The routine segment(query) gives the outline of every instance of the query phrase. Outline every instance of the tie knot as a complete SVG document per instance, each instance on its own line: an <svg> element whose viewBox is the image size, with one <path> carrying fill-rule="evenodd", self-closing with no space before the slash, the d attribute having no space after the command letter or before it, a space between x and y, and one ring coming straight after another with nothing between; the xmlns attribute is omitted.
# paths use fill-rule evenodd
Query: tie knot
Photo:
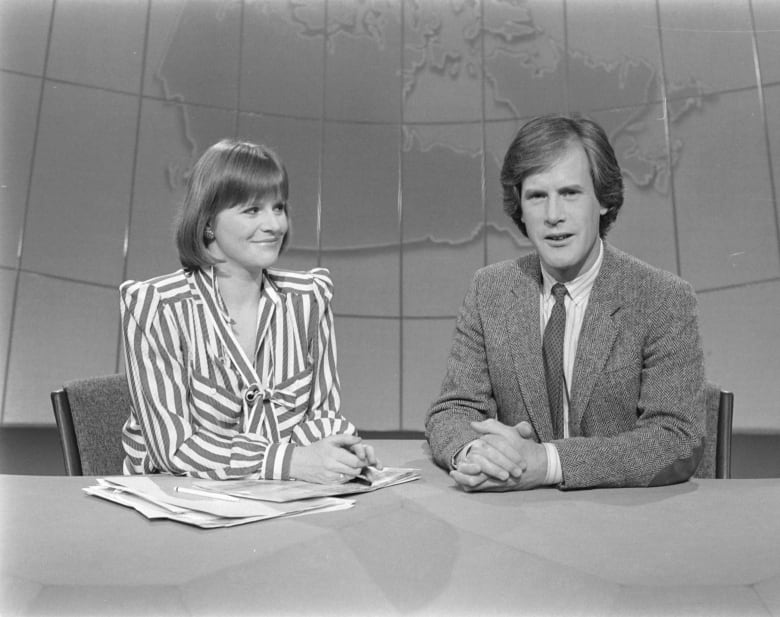
<svg viewBox="0 0 780 617"><path fill-rule="evenodd" d="M567 290L564 284L560 283L556 283L552 288L551 292L554 297L557 304L563 303L565 297L567 293Z"/></svg>

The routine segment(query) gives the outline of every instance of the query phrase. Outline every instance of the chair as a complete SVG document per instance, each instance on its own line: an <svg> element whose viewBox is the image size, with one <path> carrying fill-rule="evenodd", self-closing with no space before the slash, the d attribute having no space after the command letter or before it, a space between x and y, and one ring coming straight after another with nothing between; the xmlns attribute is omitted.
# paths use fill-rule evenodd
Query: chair
<svg viewBox="0 0 780 617"><path fill-rule="evenodd" d="M61 389L51 392L51 399L64 457L66 475L121 475L124 455L122 443L122 427L130 414L131 400L126 378L123 373L106 376L70 381Z"/></svg>
<svg viewBox="0 0 780 617"><path fill-rule="evenodd" d="M731 449L733 406L734 393L722 389L714 384L708 383L705 390L706 406L706 429L704 454L694 477L701 478L710 478L727 479L731 477Z"/></svg>

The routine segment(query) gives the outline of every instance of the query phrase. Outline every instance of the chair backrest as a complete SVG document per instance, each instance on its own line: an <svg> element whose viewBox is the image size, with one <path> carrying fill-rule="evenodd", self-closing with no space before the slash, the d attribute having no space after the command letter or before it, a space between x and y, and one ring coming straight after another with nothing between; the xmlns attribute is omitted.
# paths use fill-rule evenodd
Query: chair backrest
<svg viewBox="0 0 780 617"><path fill-rule="evenodd" d="M70 475L121 475L124 456L122 441L122 426L130 415L131 399L124 373L67 382L62 389L50 393L64 457L66 473Z"/></svg>
<svg viewBox="0 0 780 617"><path fill-rule="evenodd" d="M731 477L731 447L734 393L722 390L718 385L708 383L706 387L706 429L704 454L694 477L727 479Z"/></svg>

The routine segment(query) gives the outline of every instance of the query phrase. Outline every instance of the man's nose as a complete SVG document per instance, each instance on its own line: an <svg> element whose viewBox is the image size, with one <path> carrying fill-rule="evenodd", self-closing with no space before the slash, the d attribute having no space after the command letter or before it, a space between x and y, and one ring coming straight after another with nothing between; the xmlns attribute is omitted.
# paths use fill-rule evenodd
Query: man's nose
<svg viewBox="0 0 780 617"><path fill-rule="evenodd" d="M548 199L545 212L546 220L549 224L556 224L560 222L564 219L564 211L563 206L559 197L555 195L551 195Z"/></svg>

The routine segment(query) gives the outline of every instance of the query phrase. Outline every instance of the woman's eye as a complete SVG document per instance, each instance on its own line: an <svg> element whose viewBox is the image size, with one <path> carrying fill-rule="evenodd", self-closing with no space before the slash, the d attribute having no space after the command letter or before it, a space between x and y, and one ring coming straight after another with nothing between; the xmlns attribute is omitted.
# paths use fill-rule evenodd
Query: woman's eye
<svg viewBox="0 0 780 617"><path fill-rule="evenodd" d="M282 203L278 203L274 205L274 211L279 212L285 212L286 210L286 204Z"/></svg>

